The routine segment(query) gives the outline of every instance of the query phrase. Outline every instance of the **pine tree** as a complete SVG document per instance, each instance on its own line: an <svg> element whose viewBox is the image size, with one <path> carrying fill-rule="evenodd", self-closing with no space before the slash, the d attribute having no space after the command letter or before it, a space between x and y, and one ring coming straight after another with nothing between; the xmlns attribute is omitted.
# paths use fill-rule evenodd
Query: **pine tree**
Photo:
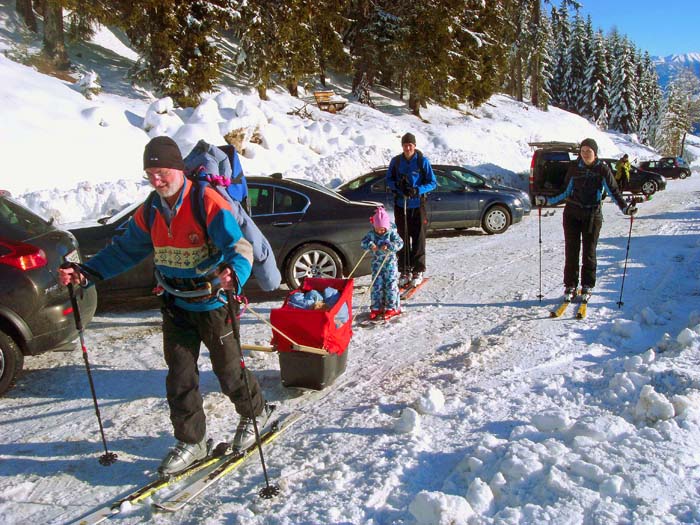
<svg viewBox="0 0 700 525"><path fill-rule="evenodd" d="M585 25L583 20L577 12L574 18L573 29L567 52L568 56L568 74L565 80L566 93L565 98L566 105L570 110L579 114L583 114L584 108L586 77L586 70L587 56L586 52L587 44Z"/></svg>
<svg viewBox="0 0 700 525"><path fill-rule="evenodd" d="M688 70L683 70L669 83L668 93L663 110L663 116L657 132L654 147L666 156L673 156L680 155L683 137L685 133L691 131L692 123L700 119L700 81Z"/></svg>
<svg viewBox="0 0 700 525"><path fill-rule="evenodd" d="M636 68L635 55L628 39L624 36L613 50L614 54L612 60L612 80L610 95L610 127L624 133L632 133L637 130L638 124L636 113L638 104L638 99L635 74Z"/></svg>
<svg viewBox="0 0 700 525"><path fill-rule="evenodd" d="M654 65L648 53L649 52L645 52L641 63L640 86L640 104L641 110L639 118L639 126L638 133L640 141L644 144L649 144L653 143L656 132L661 116L661 109L663 101L663 97Z"/></svg>
<svg viewBox="0 0 700 525"><path fill-rule="evenodd" d="M551 103L564 109L568 108L567 99L567 80L570 68L567 50L569 49L571 38L571 29L568 14L568 10L563 2L562 5L558 11L553 10L552 19L554 38L552 42L553 50L551 54L553 67L552 68L551 95Z"/></svg>
<svg viewBox="0 0 700 525"><path fill-rule="evenodd" d="M601 31L598 31L593 38L591 52L588 58L585 75L587 80L586 85L585 97L582 115L592 120L600 129L606 129L608 124L608 118L609 98L607 88L609 77L605 47L605 40Z"/></svg>

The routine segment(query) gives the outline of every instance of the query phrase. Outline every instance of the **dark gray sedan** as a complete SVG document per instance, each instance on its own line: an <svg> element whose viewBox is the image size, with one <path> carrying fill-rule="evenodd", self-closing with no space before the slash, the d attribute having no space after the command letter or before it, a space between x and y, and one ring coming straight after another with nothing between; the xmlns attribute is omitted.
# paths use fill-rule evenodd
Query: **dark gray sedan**
<svg viewBox="0 0 700 525"><path fill-rule="evenodd" d="M429 230L450 229L461 229L480 226L487 234L499 234L505 232L510 225L521 221L524 215L529 213L531 209L530 199L526 192L515 188L489 183L484 177L460 166L432 165L437 181L437 189L427 195L426 204ZM393 195L387 187L385 180L387 167L382 167L345 183L335 189L338 193L351 200L381 202L389 210L393 210Z"/></svg>

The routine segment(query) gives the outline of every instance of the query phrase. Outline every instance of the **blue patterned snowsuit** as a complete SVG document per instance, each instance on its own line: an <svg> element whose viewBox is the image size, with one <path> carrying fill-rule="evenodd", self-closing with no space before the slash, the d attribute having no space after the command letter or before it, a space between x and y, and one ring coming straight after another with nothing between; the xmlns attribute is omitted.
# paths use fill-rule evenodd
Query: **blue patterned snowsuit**
<svg viewBox="0 0 700 525"><path fill-rule="evenodd" d="M376 245L379 249L371 252L372 258L371 267L374 283L371 292L371 309L381 311L400 309L400 302L398 281L399 275L396 252L403 248L403 241L396 230L396 226L392 223L390 227L384 235L380 235L373 229L366 234L361 243L363 249L367 250ZM388 250L382 250L382 246L388 246ZM389 259L382 265L385 257Z"/></svg>

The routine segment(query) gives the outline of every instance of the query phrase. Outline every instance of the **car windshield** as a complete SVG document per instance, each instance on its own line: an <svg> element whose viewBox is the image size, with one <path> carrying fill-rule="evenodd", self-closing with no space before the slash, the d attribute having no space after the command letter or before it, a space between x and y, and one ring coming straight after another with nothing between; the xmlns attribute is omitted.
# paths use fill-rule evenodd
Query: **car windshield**
<svg viewBox="0 0 700 525"><path fill-rule="evenodd" d="M684 158L679 157L675 160L677 160L678 166L683 167L688 167L688 165Z"/></svg>
<svg viewBox="0 0 700 525"><path fill-rule="evenodd" d="M0 199L0 224L2 227L2 235L12 240L23 241L46 233L55 230L51 223L43 218L27 209L7 196L2 196Z"/></svg>

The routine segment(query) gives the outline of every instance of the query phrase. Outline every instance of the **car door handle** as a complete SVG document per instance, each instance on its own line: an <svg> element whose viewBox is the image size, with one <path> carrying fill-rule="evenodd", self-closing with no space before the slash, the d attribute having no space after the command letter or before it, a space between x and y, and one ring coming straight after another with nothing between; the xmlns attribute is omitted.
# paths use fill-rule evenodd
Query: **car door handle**
<svg viewBox="0 0 700 525"><path fill-rule="evenodd" d="M274 226L290 226L294 224L294 223L290 221L285 221L287 222L275 222L271 224Z"/></svg>

